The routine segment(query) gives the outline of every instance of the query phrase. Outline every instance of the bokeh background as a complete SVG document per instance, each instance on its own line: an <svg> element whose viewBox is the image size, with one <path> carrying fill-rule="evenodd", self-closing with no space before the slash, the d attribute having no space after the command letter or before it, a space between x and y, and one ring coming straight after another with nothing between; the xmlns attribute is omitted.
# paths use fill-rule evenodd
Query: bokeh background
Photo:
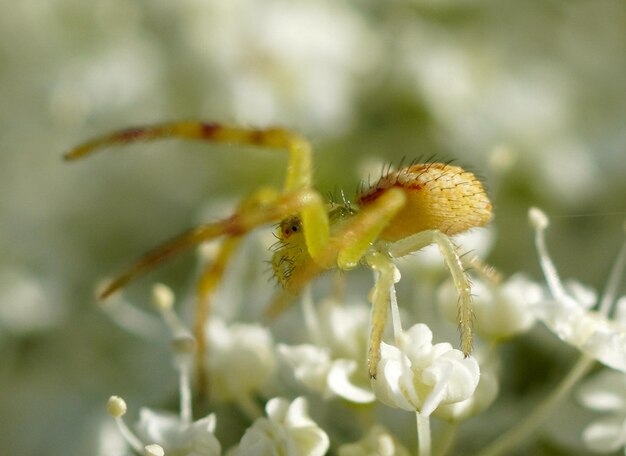
<svg viewBox="0 0 626 456"><path fill-rule="evenodd" d="M424 0L420 1L244 0L153 0L24 0L3 2L0 20L0 440L2 455L95 455L106 416L104 405L109 394L120 393L133 405L175 405L175 380L166 343L143 340L120 330L99 308L93 296L95 285L150 247L201 220L208 220L263 182L279 185L287 162L284 154L245 148L229 148L177 141L135 145L70 164L62 162L62 153L86 138L118 128L175 119L203 119L258 126L279 125L296 129L310 138L316 149L316 184L323 194L342 188L350 198L363 177L378 178L380 164L434 155L455 161L481 174L495 203L494 244L487 259L506 274L521 271L540 279L526 215L529 206L541 206L552 218L547 241L561 273L601 290L623 235L626 201L626 12L623 1L508 1ZM564 372L575 353L545 341L551 338L540 329L510 345L501 410L519 411L520 401L540 395ZM166 281L177 291L191 287L196 257L186 254L130 287L128 293L138 302L146 301L152 281ZM538 445L545 454L585 454L572 427L567 438L545 437ZM487 420L472 427L494 433Z"/></svg>

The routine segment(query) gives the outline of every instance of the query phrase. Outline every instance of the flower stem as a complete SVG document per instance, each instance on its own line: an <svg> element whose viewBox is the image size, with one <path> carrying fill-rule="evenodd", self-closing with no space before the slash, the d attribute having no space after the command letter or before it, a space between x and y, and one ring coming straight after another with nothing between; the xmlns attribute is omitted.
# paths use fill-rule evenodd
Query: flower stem
<svg viewBox="0 0 626 456"><path fill-rule="evenodd" d="M129 428L124 421L122 417L114 417L119 430L126 442L138 453L143 451L144 445L134 433Z"/></svg>
<svg viewBox="0 0 626 456"><path fill-rule="evenodd" d="M192 399L190 375L191 373L193 358L183 355L178 355L179 360L178 364L179 374L179 384L180 406L180 417L182 422L187 425L191 423L193 419L192 406Z"/></svg>
<svg viewBox="0 0 626 456"><path fill-rule="evenodd" d="M546 280L549 289L553 297L557 300L562 300L566 295L557 271L548 253L545 241L545 230L548 225L548 221L547 216L536 208L532 208L529 213L531 220L534 219L533 223L535 231L535 246L538 253L540 264Z"/></svg>
<svg viewBox="0 0 626 456"><path fill-rule="evenodd" d="M595 359L586 355L582 355L576 363L553 392L546 398L522 421L517 425L506 432L479 453L480 456L494 456L509 453L511 449L517 446L535 432L561 402L566 398L573 388L589 371L594 364Z"/></svg>
<svg viewBox="0 0 626 456"><path fill-rule="evenodd" d="M263 416L263 411L248 394L242 394L235 400L239 408L244 414L246 417L252 421L256 420L258 418Z"/></svg>
<svg viewBox="0 0 626 456"><path fill-rule="evenodd" d="M626 266L626 241L622 246L611 269L608 281L599 305L599 311L601 315L608 316L612 306L616 298L619 288L622 275Z"/></svg>
<svg viewBox="0 0 626 456"><path fill-rule="evenodd" d="M431 441L430 420L428 415L423 415L416 411L417 432L418 442L418 456L431 456Z"/></svg>

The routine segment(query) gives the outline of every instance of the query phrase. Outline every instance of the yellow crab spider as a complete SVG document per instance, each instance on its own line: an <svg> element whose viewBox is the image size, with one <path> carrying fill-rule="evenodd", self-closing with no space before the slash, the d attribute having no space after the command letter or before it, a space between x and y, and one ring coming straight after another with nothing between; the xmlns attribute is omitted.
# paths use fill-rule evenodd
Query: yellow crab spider
<svg viewBox="0 0 626 456"><path fill-rule="evenodd" d="M202 356L206 341L204 324L209 312L207 299L222 278L226 264L237 248L242 236L259 226L279 222L277 234L279 241L272 258L273 271L288 294L298 294L306 284L323 271L332 268L350 270L362 263L377 272L377 282L371 298L373 306L369 345L368 368L370 378L376 376L381 340L387 317L394 280L393 258L404 256L433 243L437 244L459 294L458 322L461 334L461 349L467 357L472 348L472 326L471 289L467 274L450 236L487 224L492 217L492 206L481 184L473 174L457 166L434 162L415 164L386 172L374 186L358 192L354 204L326 204L312 186L312 152L310 144L300 134L279 128L257 129L194 121L184 121L122 130L84 143L65 155L68 160L78 159L105 147L133 142L175 137L236 145L251 145L286 151L290 154L283 190L263 188L256 191L242 202L232 216L220 221L204 224L185 232L140 258L135 264L108 284L99 295L104 299L144 272L172 256L210 239L224 238L214 262L206 267L199 281L194 333L198 340L199 371L202 376ZM286 304L286 299L278 298L270 307L269 313L278 313Z"/></svg>

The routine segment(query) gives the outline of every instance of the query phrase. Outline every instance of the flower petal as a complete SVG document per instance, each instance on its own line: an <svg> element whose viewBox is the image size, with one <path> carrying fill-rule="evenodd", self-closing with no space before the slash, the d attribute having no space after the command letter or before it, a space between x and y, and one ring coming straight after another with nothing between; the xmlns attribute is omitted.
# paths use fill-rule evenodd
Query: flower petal
<svg viewBox="0 0 626 456"><path fill-rule="evenodd" d="M582 387L578 390L577 398L584 406L594 410L603 411L617 411L624 410L626 413L626 377L623 373L604 369L586 381Z"/></svg>
<svg viewBox="0 0 626 456"><path fill-rule="evenodd" d="M355 360L338 360L333 363L328 376L328 386L336 395L353 402L358 403L368 403L375 401L375 396L370 387L356 385L351 379L353 375L359 367Z"/></svg>
<svg viewBox="0 0 626 456"><path fill-rule="evenodd" d="M615 417L612 417L600 420L593 423L584 430L582 436L584 442L589 448L596 452L608 453L616 451L626 443L626 424L623 419Z"/></svg>
<svg viewBox="0 0 626 456"><path fill-rule="evenodd" d="M271 399L265 407L269 418L258 418L251 427L247 429L237 448L233 452L234 456L254 454L273 455L277 454L292 455L307 455L322 456L329 448L329 439L327 435L308 415L306 399L300 397L289 403L286 399L280 398Z"/></svg>
<svg viewBox="0 0 626 456"><path fill-rule="evenodd" d="M377 379L372 384L377 398L388 405L410 411L415 411L429 416L439 405L462 401L472 396L478 384L480 373L478 364L474 358L465 358L463 354L446 343L432 344L432 332L425 324L417 324L401 335L399 343L400 348L383 343L381 347L381 360L379 366Z"/></svg>

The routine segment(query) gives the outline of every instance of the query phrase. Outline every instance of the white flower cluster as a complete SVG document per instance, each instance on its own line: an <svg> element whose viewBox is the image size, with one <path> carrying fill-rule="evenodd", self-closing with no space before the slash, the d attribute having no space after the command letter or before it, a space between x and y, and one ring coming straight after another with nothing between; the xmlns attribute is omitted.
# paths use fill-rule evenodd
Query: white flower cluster
<svg viewBox="0 0 626 456"><path fill-rule="evenodd" d="M312 343L293 346L282 344L278 346L279 351L293 368L295 377L306 386L328 398L335 396L357 403L367 403L375 401L375 397L370 387L364 355L367 349L367 326L369 318L369 309L364 305L342 305L334 299L328 299L319 304L319 312L311 305L307 307L310 332Z"/></svg>
<svg viewBox="0 0 626 456"><path fill-rule="evenodd" d="M209 351L207 355L207 364L209 371L209 396L216 401L235 401L243 397L249 397L252 393L261 389L265 386L274 372L276 365L274 346L271 333L260 325L240 324L235 324L228 326L221 320L213 317L208 324L207 330Z"/></svg>
<svg viewBox="0 0 626 456"><path fill-rule="evenodd" d="M191 456L219 456L223 448L215 436L216 416L211 414L196 421L192 421L190 386L188 372L192 358L187 356L192 345L180 343L188 336L188 331L172 311L174 297L172 291L160 284L154 287L154 300L170 330L177 360L176 364L181 373L180 380L181 409L179 414L157 411L147 408L141 408L135 433L128 428L122 419L127 407L123 399L113 395L109 400L108 411L116 420L122 435L134 450L148 456L170 455ZM210 322L210 391L216 401L231 401L239 403L246 413L260 416L250 395L262 388L274 370L275 360L272 340L267 330L257 325L235 325L228 327L221 321L215 319ZM266 403L267 418L258 416L243 436L239 444L228 452L232 455L265 454L289 454L324 455L329 448L328 435L308 416L306 398L296 398L292 403L282 398L273 398Z"/></svg>
<svg viewBox="0 0 626 456"><path fill-rule="evenodd" d="M535 322L536 318L532 308L543 299L543 291L539 285L531 281L523 275L518 274L511 277L501 284L496 284L478 279L472 281L473 310L477 334L488 340L495 341L507 339L528 331ZM457 293L452 281L446 281L438 290L438 302L444 316L451 321L455 321L457 309Z"/></svg>
<svg viewBox="0 0 626 456"><path fill-rule="evenodd" d="M177 415L169 412L160 412L145 408L141 408L139 421L136 426L137 434L133 433L121 419L126 412L126 405L123 399L113 395L109 400L108 407L109 412L117 421L122 435L134 450L148 456L168 455L183 456L218 456L222 454L221 445L215 436L216 424L216 416L212 414L193 422L188 422ZM323 456L329 448L329 437L308 415L306 399L300 397L291 402L281 398L271 399L266 406L267 418L263 417L256 419L251 427L246 431L238 445L229 450L228 454L232 456L277 454Z"/></svg>
<svg viewBox="0 0 626 456"><path fill-rule="evenodd" d="M626 442L626 424L623 405L626 346L626 327L623 322L625 298L617 299L617 295L626 264L626 241L622 246L610 274L602 298L596 299L596 293L576 282L562 283L545 245L544 232L549 223L548 217L538 208L530 208L529 219L535 230L535 243L550 296L533 304L532 309L538 320L542 322L563 341L579 350L581 354L579 360L549 396L514 428L503 434L484 451L485 455L503 454L520 443L541 425L546 418L569 394L591 369L596 360L615 371L604 370L582 388L579 395L580 401L589 408L614 413L611 417L594 422L581 435L587 446L595 451L610 452L624 446Z"/></svg>
<svg viewBox="0 0 626 456"><path fill-rule="evenodd" d="M379 374L373 384L378 399L388 405L429 416L441 405L464 401L473 394L479 382L480 372L477 361L472 357L465 358L462 352L453 348L447 343L432 344L432 332L425 324L417 324L400 336L397 347L383 343L381 349L381 360L378 370Z"/></svg>
<svg viewBox="0 0 626 456"><path fill-rule="evenodd" d="M338 449L338 456L361 456L365 455L388 456L409 456L409 451L403 446L391 435L387 429L379 425L375 425L367 431L362 439L357 442L345 444Z"/></svg>
<svg viewBox="0 0 626 456"><path fill-rule="evenodd" d="M584 430L582 437L587 446L595 452L604 453L610 453L626 447L626 377L623 373L610 370L603 370L587 381L578 391L578 399L585 406L593 410L606 413L606 417L599 419L591 424Z"/></svg>
<svg viewBox="0 0 626 456"><path fill-rule="evenodd" d="M233 456L241 456L254 454L263 455L271 455L276 454L321 456L325 454L329 447L329 436L308 416L307 403L304 398L300 397L290 402L282 398L271 399L266 406L267 418L259 418L254 423L245 433L240 443L233 452Z"/></svg>
<svg viewBox="0 0 626 456"><path fill-rule="evenodd" d="M548 217L538 209L532 208L529 212L530 220L535 229L537 249L552 299L544 301L535 308L536 315L543 322L563 341L577 348L582 352L607 366L626 373L626 314L623 300L617 300L616 295L626 262L626 243L622 246L602 297L598 300L595 292L577 282L571 282L565 285L561 281L556 269L545 247L544 231L548 225ZM616 307L613 318L608 317L614 307Z"/></svg>
<svg viewBox="0 0 626 456"><path fill-rule="evenodd" d="M315 308L310 301L304 305L310 343L292 346L280 343L276 349L268 330L258 325L246 324L228 325L218 318L211 319L207 328L209 392L212 401L235 403L253 422L237 445L228 450L230 455L259 454L293 454L322 455L329 449L330 441L325 431L307 414L307 399L300 397L292 401L271 395L269 384L274 383L277 365L275 355L277 351L293 369L294 377L305 386L328 400L337 397L355 403L370 403L377 399L390 406L416 412L425 418L441 408L443 416L462 418L448 407L470 400L480 379L478 363L474 358L464 358L462 353L446 343L432 344L432 333L425 324L416 325L397 337L397 346L382 343L378 378L370 383L364 355L367 351L368 308L363 304L341 305L336 300L328 299ZM112 398L109 409L129 445L143 454L220 455L223 448L216 436L217 416L213 413L196 421L192 420L190 375L193 359L189 331L173 311L174 295L167 287L158 284L154 289L154 301L169 329L175 352L175 365L179 371L181 404L179 415L142 407L134 432L123 423L124 406L115 406L121 399ZM379 426L375 426L356 443L346 443L339 448L340 453L347 455L369 448L381 454L408 454L395 437ZM258 404L258 396L268 397L264 418ZM129 310L119 305L110 312Z"/></svg>

